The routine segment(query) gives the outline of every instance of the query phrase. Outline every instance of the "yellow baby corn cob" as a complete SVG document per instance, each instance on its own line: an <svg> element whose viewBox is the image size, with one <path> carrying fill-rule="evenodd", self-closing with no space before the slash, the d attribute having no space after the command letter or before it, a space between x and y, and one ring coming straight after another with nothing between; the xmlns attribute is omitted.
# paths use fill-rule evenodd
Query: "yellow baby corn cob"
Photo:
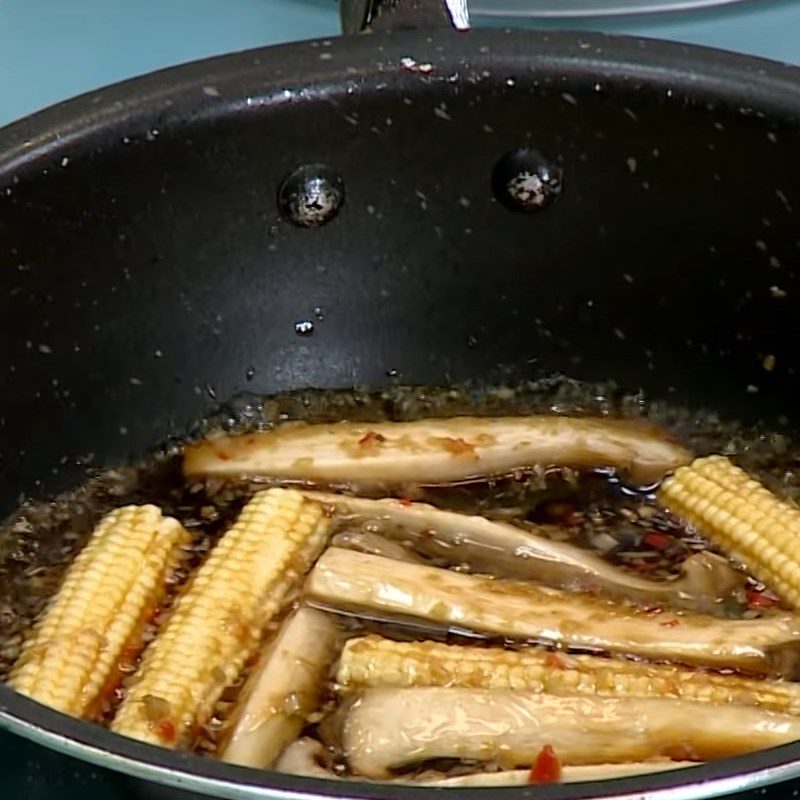
<svg viewBox="0 0 800 800"><path fill-rule="evenodd" d="M175 519L163 517L156 505L124 507L111 512L99 523L89 541L68 569L62 585L33 629L10 676L9 683L15 689L50 707L75 716L93 718L102 711L103 701L121 680L120 662L135 657L142 644L141 637L145 624L163 600L168 579L178 562L182 546L189 543L189 535Z"/></svg>
<svg viewBox="0 0 800 800"><path fill-rule="evenodd" d="M754 575L794 608L800 608L800 509L778 498L722 455L696 459L691 465L681 467L663 483L658 493L659 501L679 516L689 521L729 555L739 561Z"/></svg>
<svg viewBox="0 0 800 800"><path fill-rule="evenodd" d="M320 504L307 500L298 491L274 488L259 493L245 506L235 524L221 539L179 599L160 632L144 654L142 664L111 726L115 732L162 746L174 747L186 744L209 717L223 690L235 681L246 661L254 654L263 635L266 623L280 611L291 589L312 564L324 546L330 524Z"/></svg>
<svg viewBox="0 0 800 800"><path fill-rule="evenodd" d="M431 641L417 642L398 642L374 635L348 640L342 653L337 674L337 682L347 689L435 686L536 691L565 695L579 694L615 697L665 697L722 704L750 705L785 713L800 714L800 684L709 673L665 665L619 660L586 655L567 655L531 649L515 651L501 649L451 645Z"/></svg>

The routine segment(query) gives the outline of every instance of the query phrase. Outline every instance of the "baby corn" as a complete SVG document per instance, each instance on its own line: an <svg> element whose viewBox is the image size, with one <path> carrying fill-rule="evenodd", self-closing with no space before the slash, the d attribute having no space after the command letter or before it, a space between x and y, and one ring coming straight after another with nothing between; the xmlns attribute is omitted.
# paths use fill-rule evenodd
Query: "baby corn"
<svg viewBox="0 0 800 800"><path fill-rule="evenodd" d="M696 459L691 465L682 467L664 482L658 493L659 501L676 514L694 524L697 529L739 562L795 609L800 608L800 509L781 500L722 455Z"/></svg>
<svg viewBox="0 0 800 800"><path fill-rule="evenodd" d="M96 718L102 711L103 702L124 677L119 662L135 658L142 644L141 635L145 625L163 600L168 579L178 563L182 546L189 543L189 535L176 520L164 516L155 505L123 507L108 514L97 526L88 543L71 565L60 588L35 626L10 676L9 684L18 691L57 710L77 717Z"/></svg>
<svg viewBox="0 0 800 800"><path fill-rule="evenodd" d="M401 642L371 635L347 641L341 657L337 674L337 683L347 690L371 688L402 688L427 686L527 690L563 695L593 695L613 697L664 697L713 703L757 706L773 711L800 715L800 684L709 673L666 665L620 660L587 655L567 655L534 649L511 651L505 649L449 645L432 641L416 642Z"/></svg>
<svg viewBox="0 0 800 800"><path fill-rule="evenodd" d="M243 510L233 527L224 535L178 601L158 636L146 651L139 671L111 726L115 732L162 746L175 747L189 743L200 726L209 718L223 690L235 681L245 663L256 651L267 623L280 611L298 578L307 572L325 544L330 524L321 507L294 490L270 489L257 494Z"/></svg>

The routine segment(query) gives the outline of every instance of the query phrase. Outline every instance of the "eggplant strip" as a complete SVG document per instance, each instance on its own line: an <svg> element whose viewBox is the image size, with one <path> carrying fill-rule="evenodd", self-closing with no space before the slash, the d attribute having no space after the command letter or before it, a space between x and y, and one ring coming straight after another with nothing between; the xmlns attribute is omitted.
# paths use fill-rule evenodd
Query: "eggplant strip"
<svg viewBox="0 0 800 800"><path fill-rule="evenodd" d="M284 622L276 636L267 648L245 687L231 721L231 727L219 754L220 759L228 762L258 768L270 767L283 749L299 735L310 713L317 708L329 669L337 654L338 625L331 616L315 609L301 608Z"/></svg>
<svg viewBox="0 0 800 800"><path fill-rule="evenodd" d="M534 640L572 648L642 656L654 660L668 660L688 664L791 677L798 675L800 648L800 616L788 613L750 620L726 620L698 614L654 614L629 606L584 595L573 595L546 587L406 563L330 547L317 562L304 588L310 600L327 607L382 616L422 619L450 629L456 628L524 640Z"/></svg>
<svg viewBox="0 0 800 800"><path fill-rule="evenodd" d="M531 765L544 745L551 745L563 763L575 765L646 760L650 758L678 756L692 760L706 760L733 756L790 742L800 738L800 719L748 707L711 705L663 698L634 699L567 697L520 692L454 688L368 689L351 707L343 724L343 750L352 772L374 779L390 777L392 770L440 758L454 758L498 763L504 769Z"/></svg>
<svg viewBox="0 0 800 800"><path fill-rule="evenodd" d="M800 684L711 673L666 665L585 655L568 655L531 648L508 650L503 648L450 645L432 641L395 641L374 635L347 640L339 661L336 679L338 685L347 691L369 688L399 688L429 686L524 690L554 694L620 697L667 697L708 703L756 706L781 713L800 715Z"/></svg>
<svg viewBox="0 0 800 800"><path fill-rule="evenodd" d="M698 765L703 762L661 760L629 763L567 766L562 768L561 783L568 783L609 780L681 769ZM530 784L530 769L506 771L477 773L448 778L430 779L422 779L414 782L420 784L445 788L506 786Z"/></svg>
<svg viewBox="0 0 800 800"><path fill-rule="evenodd" d="M637 485L650 485L691 459L691 454L661 430L639 421L586 418L551 415L489 418L463 417L402 422L313 424L292 422L267 431L238 435L217 435L185 447L184 471L187 475L234 476L254 476L327 485L361 484L394 487L407 483L436 484L507 473L537 465L556 465L577 468L613 468L623 478Z"/></svg>
<svg viewBox="0 0 800 800"><path fill-rule="evenodd" d="M275 771L291 774L330 780L341 780L340 776L328 769L325 765L330 760L328 752L324 746L317 740L307 737L303 737L288 745L278 759L275 765Z"/></svg>
<svg viewBox="0 0 800 800"><path fill-rule="evenodd" d="M662 603L674 608L721 613L723 601L745 582L721 557L708 553L700 553L690 557L684 577L671 581L654 581L631 575L588 551L567 543L555 541L507 523L494 521L482 517L440 510L431 505L387 499L374 500L320 492L305 492L306 497L333 509L337 515L374 521L384 536L411 540L415 549L427 555L446 559L455 564L467 564L474 572L484 572L502 577L537 581L554 587L582 591L596 591L610 597L649 604ZM719 587L724 589L726 597L719 597Z"/></svg>
<svg viewBox="0 0 800 800"><path fill-rule="evenodd" d="M401 543L390 539L380 534L368 531L352 530L345 530L333 536L331 540L331 545L364 553L415 563L425 563L423 558L415 554Z"/></svg>
<svg viewBox="0 0 800 800"><path fill-rule="evenodd" d="M698 762L660 760L630 763L566 766L562 768L561 782L565 783L608 780L698 766ZM287 747L274 768L278 771L298 775L329 780L342 780L342 778L324 766L328 758L328 754L324 746L315 739L301 738ZM424 773L412 779L396 778L392 783L454 788L469 786L499 786L526 785L530 783L530 769L512 770L513 771L480 772L452 777L447 777Z"/></svg>

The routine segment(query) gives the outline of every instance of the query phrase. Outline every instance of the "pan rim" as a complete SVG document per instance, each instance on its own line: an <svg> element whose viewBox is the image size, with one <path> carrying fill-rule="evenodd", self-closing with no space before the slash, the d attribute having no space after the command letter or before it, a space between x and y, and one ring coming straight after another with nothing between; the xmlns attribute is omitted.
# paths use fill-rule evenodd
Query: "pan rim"
<svg viewBox="0 0 800 800"><path fill-rule="evenodd" d="M668 72L675 86L689 85L700 94L707 88L725 89L730 98L748 102L759 99L764 112L775 108L800 120L800 66L716 48L642 37L569 30L546 31L488 27L461 31L442 29L434 31L404 30L358 36L312 39L220 55L165 68L89 91L42 109L0 128L0 187L6 174L34 159L59 151L102 126L172 117L187 109L176 101L192 93L194 107L199 106L198 97L209 106L228 100L222 90L229 84L248 79L260 86L264 95L292 80L294 87L317 85L333 73L340 80L366 70L385 72L387 65L401 71L400 57L386 63L394 55L416 56L420 63L432 55L434 73L418 76L435 82L437 62L444 59L462 66L491 58L501 46L518 67L528 66L533 58L545 70L561 65L565 73L574 75L578 64L593 67L592 72L618 78L635 68L643 78L663 81ZM215 94L202 96L207 88L215 88ZM343 70L339 55L349 62Z"/></svg>
<svg viewBox="0 0 800 800"><path fill-rule="evenodd" d="M334 797L340 800L421 800L430 793L432 787L335 781L250 769L187 753L173 751L121 736L97 725L62 714L17 693L0 683L0 726L10 732L49 749L131 777L224 800L318 800L322 797ZM697 800L756 789L800 777L800 741L746 755L683 769L601 781L528 787L492 787L490 792L501 800L531 800L535 791L536 800L586 800L597 798L612 800ZM457 800L485 800L487 789L478 787L446 789Z"/></svg>
<svg viewBox="0 0 800 800"><path fill-rule="evenodd" d="M411 31L365 36L349 40L324 39L246 51L173 67L84 94L0 129L0 192L15 177L59 158L70 148L87 147L99 131L125 134L132 130L149 130L151 126L177 124L187 112L212 114L222 104L241 102L242 86L255 86L271 102L279 102L287 84L296 90L345 82L350 67L363 79L400 74L402 57L430 60L442 72L429 77L403 72L402 80L446 80L450 69L489 60L495 47L512 69L534 62L544 71L586 78L589 72L618 80L631 71L660 87L673 86L702 98L716 96L748 113L775 114L786 120L800 121L800 68L703 47L599 34L482 29L465 33L450 31ZM347 800L421 800L431 788L335 782L252 770L155 747L120 737L102 728L54 712L0 684L0 726L47 747L135 777L230 800L306 800L332 795ZM800 776L800 742L686 770L597 782L534 787L540 800L572 800L576 798L614 798L622 800L693 800L760 787ZM510 800L527 800L533 796L533 787L492 788L492 794ZM485 800L486 789L449 789L457 800ZM325 59L309 59L309 51L330 55Z"/></svg>

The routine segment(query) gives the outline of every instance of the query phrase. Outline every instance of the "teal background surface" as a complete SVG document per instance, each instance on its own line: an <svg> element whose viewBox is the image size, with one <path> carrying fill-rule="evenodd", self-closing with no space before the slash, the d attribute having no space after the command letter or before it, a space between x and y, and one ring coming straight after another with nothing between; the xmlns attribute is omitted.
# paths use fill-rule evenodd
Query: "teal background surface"
<svg viewBox="0 0 800 800"><path fill-rule="evenodd" d="M0 0L0 125L68 97L148 71L216 54L299 39L336 35L338 31L338 11L334 0L63 0ZM583 20L523 22L526 27L582 29L631 34L709 45L800 64L800 0L754 0L700 12ZM125 779L40 749L0 731L0 797L27 800L132 800L142 797ZM797 790L780 787L758 798L797 796ZM490 24L514 24L514 20L494 20ZM489 20L475 20L478 25L489 24Z"/></svg>
<svg viewBox="0 0 800 800"><path fill-rule="evenodd" d="M173 64L226 52L298 39L335 35L338 31L338 14L336 0L0 0L0 126L35 110L102 85ZM602 19L554 21L524 21L526 27L594 29L693 42L800 63L800 3L795 0L753 0L703 11ZM490 24L511 24L511 20L493 19ZM489 24L489 20L477 19L476 24Z"/></svg>

